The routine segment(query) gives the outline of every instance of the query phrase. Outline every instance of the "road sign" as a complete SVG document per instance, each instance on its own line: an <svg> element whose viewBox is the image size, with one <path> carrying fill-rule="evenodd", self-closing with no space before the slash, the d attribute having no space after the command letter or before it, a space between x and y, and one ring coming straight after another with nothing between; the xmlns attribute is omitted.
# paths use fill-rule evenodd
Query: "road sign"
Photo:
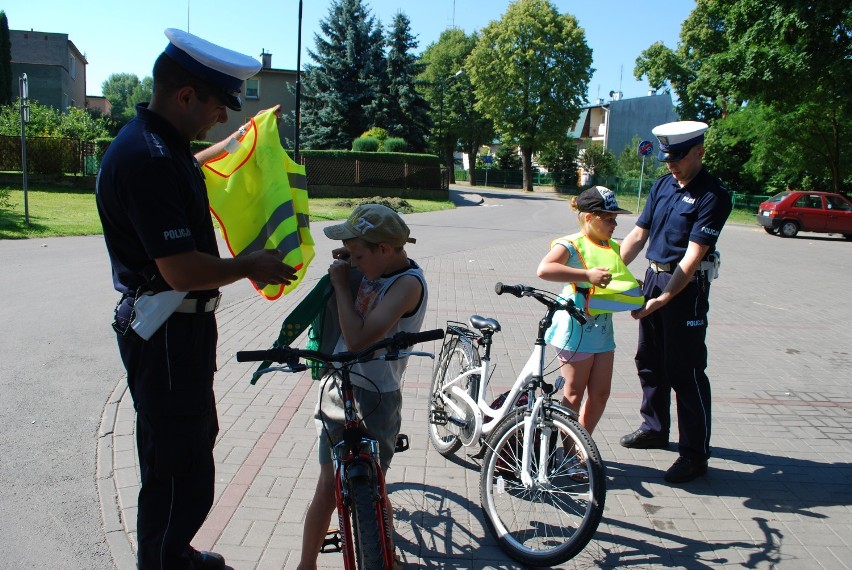
<svg viewBox="0 0 852 570"><path fill-rule="evenodd" d="M651 154L653 150L653 145L650 141L644 140L638 144L638 154L641 156L647 156Z"/></svg>
<svg viewBox="0 0 852 570"><path fill-rule="evenodd" d="M483 163L487 164L491 164L493 161L493 156L491 155L483 155L482 158Z"/></svg>

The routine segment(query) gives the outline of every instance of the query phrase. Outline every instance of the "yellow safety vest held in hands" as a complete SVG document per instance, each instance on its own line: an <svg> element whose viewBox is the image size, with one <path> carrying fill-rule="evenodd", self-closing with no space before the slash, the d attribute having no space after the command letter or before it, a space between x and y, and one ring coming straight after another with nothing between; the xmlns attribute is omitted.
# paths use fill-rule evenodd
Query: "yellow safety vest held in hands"
<svg viewBox="0 0 852 570"><path fill-rule="evenodd" d="M251 282L262 296L272 301L292 290L300 283L310 262L314 256L314 243L309 228L309 212L305 168L291 160L281 145L275 114L269 111L252 118L250 127L239 140L232 140L226 147L229 152L206 163L202 168L205 178L211 211L219 222L223 236L232 255L237 258L262 249L276 249L283 254L283 262L297 270L297 279L287 286Z"/></svg>
<svg viewBox="0 0 852 570"><path fill-rule="evenodd" d="M602 245L590 239L584 233L580 232L553 240L551 248L556 244L566 245L570 243L578 253L584 269L604 267L610 271L612 279L606 288L597 287L589 283L569 283L563 291L563 298L580 289L587 289L585 311L591 315L632 310L643 307L644 299L640 286L620 256L620 245L613 240L609 240L607 245Z"/></svg>

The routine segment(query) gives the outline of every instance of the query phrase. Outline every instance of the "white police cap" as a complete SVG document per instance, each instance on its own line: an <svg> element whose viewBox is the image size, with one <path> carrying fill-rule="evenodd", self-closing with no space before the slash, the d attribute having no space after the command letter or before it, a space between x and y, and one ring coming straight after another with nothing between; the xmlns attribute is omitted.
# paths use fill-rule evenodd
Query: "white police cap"
<svg viewBox="0 0 852 570"><path fill-rule="evenodd" d="M665 162L677 161L684 157L692 147L703 142L705 131L709 128L706 123L695 121L677 121L660 125L652 129L652 133L657 137L660 143L660 150L658 154L658 160Z"/></svg>
<svg viewBox="0 0 852 570"><path fill-rule="evenodd" d="M242 104L240 96L243 81L257 74L261 67L261 63L249 56L222 47L179 29L169 28L164 32L170 42L164 52L190 73L219 90L219 96L228 107L236 111L241 110Z"/></svg>

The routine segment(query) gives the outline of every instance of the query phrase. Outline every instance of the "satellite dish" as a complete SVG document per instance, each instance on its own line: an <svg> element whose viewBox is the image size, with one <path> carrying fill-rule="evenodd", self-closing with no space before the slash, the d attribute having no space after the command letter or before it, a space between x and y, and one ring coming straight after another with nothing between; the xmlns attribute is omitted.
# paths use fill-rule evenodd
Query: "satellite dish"
<svg viewBox="0 0 852 570"><path fill-rule="evenodd" d="M615 92L616 91L612 90L609 92L609 96L612 98L614 96Z"/></svg>

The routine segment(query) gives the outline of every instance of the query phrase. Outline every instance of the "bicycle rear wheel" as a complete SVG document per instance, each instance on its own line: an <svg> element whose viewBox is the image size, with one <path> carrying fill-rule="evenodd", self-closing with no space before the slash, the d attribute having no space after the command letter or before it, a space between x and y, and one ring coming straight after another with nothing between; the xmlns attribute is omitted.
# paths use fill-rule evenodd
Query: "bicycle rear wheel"
<svg viewBox="0 0 852 570"><path fill-rule="evenodd" d="M436 367L434 372L429 402L429 437L434 448L445 457L454 453L462 446L459 436L459 430L467 429L446 420L446 414L455 415L452 409L446 406L446 400L456 401L460 406L466 408L463 402L459 402L450 393L443 391L445 386L466 370L480 366L480 357L478 352L470 339L464 336L455 335L448 343L441 360ZM478 380L478 375L471 375L457 385L464 390L470 391L471 384ZM436 423L436 417L443 414L443 423ZM461 419L469 422L473 419L467 416Z"/></svg>
<svg viewBox="0 0 852 570"><path fill-rule="evenodd" d="M603 513L605 498L605 472L598 450L587 431L576 421L556 406L546 405L539 422L534 427L530 465L531 485L525 485L521 478L525 410L506 417L496 428L488 443L480 484L481 502L487 525L503 550L514 559L530 566L551 566L561 564L577 555L594 535ZM542 441L547 452L542 454Z"/></svg>
<svg viewBox="0 0 852 570"><path fill-rule="evenodd" d="M356 563L359 570L389 570L384 563L382 544L386 542L382 536L378 518L381 512L373 485L368 477L354 477L348 480L349 494L351 501L350 511L352 518L353 540L355 547Z"/></svg>

